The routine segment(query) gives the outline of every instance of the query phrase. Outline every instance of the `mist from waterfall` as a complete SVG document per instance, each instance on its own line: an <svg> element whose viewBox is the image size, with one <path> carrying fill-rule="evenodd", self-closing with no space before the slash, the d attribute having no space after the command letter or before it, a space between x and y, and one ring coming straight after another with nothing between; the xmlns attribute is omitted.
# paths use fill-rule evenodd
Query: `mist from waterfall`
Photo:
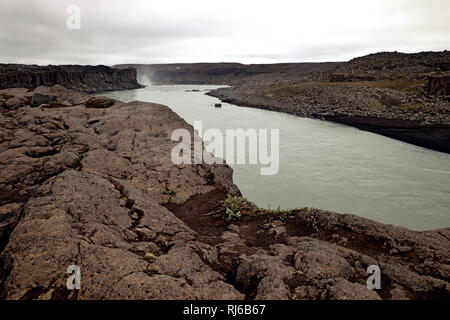
<svg viewBox="0 0 450 320"><path fill-rule="evenodd" d="M147 86L151 86L152 84L152 82L150 76L147 74L142 74L138 76L138 82L143 85Z"/></svg>

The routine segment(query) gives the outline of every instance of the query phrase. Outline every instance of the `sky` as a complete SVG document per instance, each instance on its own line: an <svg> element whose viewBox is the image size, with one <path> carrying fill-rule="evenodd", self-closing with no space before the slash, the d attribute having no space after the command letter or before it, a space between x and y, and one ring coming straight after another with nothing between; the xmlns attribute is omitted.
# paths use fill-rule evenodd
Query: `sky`
<svg viewBox="0 0 450 320"><path fill-rule="evenodd" d="M396 51L405 52L450 50L450 0L319 0L297 1L277 0L270 1L230 0L191 0L187 1L161 0L0 0L0 63L55 64L100 64L111 65L123 63L237 62L258 63L346 61L352 58L381 51ZM71 9L74 5L79 9L80 15Z"/></svg>

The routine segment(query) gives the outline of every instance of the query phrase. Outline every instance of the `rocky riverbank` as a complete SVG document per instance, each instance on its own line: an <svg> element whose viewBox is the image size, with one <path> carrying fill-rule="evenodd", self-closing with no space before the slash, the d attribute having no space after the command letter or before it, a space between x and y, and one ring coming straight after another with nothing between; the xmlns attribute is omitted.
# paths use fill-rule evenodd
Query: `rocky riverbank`
<svg viewBox="0 0 450 320"><path fill-rule="evenodd" d="M379 223L352 215L345 215L309 208L287 211L270 211L259 209L241 198L238 188L232 183L232 170L226 165L174 165L169 156L175 143L170 140L171 132L177 128L193 129L166 106L140 102L125 103L101 97L96 98L58 86L48 87L0 90L0 297L4 299L448 299L450 295L450 228L421 232ZM378 265L381 269L381 290L370 290L365 286L368 265ZM81 268L81 290L66 290L67 267L74 264Z"/></svg>
<svg viewBox="0 0 450 320"><path fill-rule="evenodd" d="M265 109L338 122L364 129L421 146L450 153L450 51L442 52L424 52L413 54L407 54L395 52L384 52L353 59L349 62L264 64L245 65L234 63L200 64L146 65L123 65L117 67L124 68L132 67L137 69L139 79L156 84L226 84L232 87L214 90L210 94L224 101L238 105Z"/></svg>
<svg viewBox="0 0 450 320"><path fill-rule="evenodd" d="M248 85L217 89L207 94L218 98L225 102L237 105L264 109L292 114L304 117L316 118L341 123L380 134L424 147L444 152L450 153L450 103L441 97L418 97L418 95L399 92L391 89L375 88L368 87L369 83L364 84L319 82L302 82L292 85L255 87Z"/></svg>
<svg viewBox="0 0 450 320"><path fill-rule="evenodd" d="M253 79L228 88L223 88L212 91L210 95L217 97L224 101L240 105L266 109L343 123L421 146L449 153L450 149L450 76L449 72L450 52L426 52L415 54L389 53L380 53L354 59L346 63L337 64L324 71L318 70L304 76L295 77L282 74L273 74L271 78L267 76Z"/></svg>
<svg viewBox="0 0 450 320"><path fill-rule="evenodd" d="M119 90L135 89L143 87L136 81L136 70L132 68L117 69L104 66L83 66L77 65L43 66L31 65L9 64L0 64L0 89L19 87L33 89L39 86L46 86L61 85L67 88L90 93Z"/></svg>

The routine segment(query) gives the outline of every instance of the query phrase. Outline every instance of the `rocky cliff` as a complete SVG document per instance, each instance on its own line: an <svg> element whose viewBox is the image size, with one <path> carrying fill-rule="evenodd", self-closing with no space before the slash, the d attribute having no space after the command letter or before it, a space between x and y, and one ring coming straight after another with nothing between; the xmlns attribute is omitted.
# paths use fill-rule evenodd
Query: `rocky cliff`
<svg viewBox="0 0 450 320"><path fill-rule="evenodd" d="M55 86L50 88L0 90L0 297L4 299L448 299L450 295L450 228L421 232L378 223L352 215L345 215L308 208L289 211L270 211L259 209L239 196L239 191L232 182L232 170L226 165L174 165L170 159L171 149L176 143L169 138L175 128L194 130L166 106L139 102L124 103L100 97L92 98L88 95ZM81 268L81 290L69 291L66 286L67 268L75 264ZM371 264L381 267L381 290L370 290L366 287L367 269Z"/></svg>
<svg viewBox="0 0 450 320"><path fill-rule="evenodd" d="M91 93L96 92L129 89L134 89L143 87L136 81L136 70L132 68L118 69L112 68L105 66L82 66L76 65L44 66L30 65L8 64L0 64L0 89L9 88L20 87L32 89L41 86L52 86L58 84L67 88Z"/></svg>

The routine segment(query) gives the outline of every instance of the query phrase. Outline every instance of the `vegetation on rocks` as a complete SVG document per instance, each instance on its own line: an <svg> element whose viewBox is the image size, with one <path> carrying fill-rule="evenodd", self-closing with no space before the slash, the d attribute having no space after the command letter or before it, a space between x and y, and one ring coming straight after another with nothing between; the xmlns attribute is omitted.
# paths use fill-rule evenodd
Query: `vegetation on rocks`
<svg viewBox="0 0 450 320"><path fill-rule="evenodd" d="M82 165L81 163L84 157L83 155L79 155L72 163L70 167L73 169L80 171L82 169Z"/></svg>
<svg viewBox="0 0 450 320"><path fill-rule="evenodd" d="M86 107L91 108L107 108L112 106L115 102L115 100L107 98L101 97L95 97L97 98L93 98L86 102Z"/></svg>
<svg viewBox="0 0 450 320"><path fill-rule="evenodd" d="M244 197L238 196L229 196L224 200L218 203L219 209L209 214L224 218L226 221L231 222L235 220L240 220L245 217L251 218L252 217L256 217L259 215L263 215L267 217L270 221L275 219L284 220L299 211L312 210L308 208L298 209L280 209L280 207L274 210L269 208L267 209L261 208L257 206Z"/></svg>

